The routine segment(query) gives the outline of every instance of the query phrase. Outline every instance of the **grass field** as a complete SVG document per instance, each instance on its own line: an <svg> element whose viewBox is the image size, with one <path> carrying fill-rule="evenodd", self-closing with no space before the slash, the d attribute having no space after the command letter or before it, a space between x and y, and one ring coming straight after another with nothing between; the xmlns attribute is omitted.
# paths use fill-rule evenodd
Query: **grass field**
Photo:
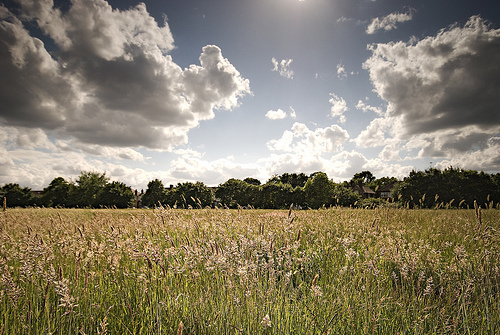
<svg viewBox="0 0 500 335"><path fill-rule="evenodd" d="M0 296L0 334L500 334L500 210L483 210L479 218L474 210L332 209L312 211L224 210L185 210L161 208L154 210L13 209L0 213L0 271L2 278Z"/></svg>

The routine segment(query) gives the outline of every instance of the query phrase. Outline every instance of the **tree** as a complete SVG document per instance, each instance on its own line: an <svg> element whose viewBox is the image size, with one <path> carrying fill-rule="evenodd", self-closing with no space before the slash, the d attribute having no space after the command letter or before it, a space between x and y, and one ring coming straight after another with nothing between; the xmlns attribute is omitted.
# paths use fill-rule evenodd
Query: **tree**
<svg viewBox="0 0 500 335"><path fill-rule="evenodd" d="M126 208L131 207L134 198L134 194L131 188L125 184L117 181L113 181L112 183L108 183L104 188L100 194L99 198L98 203L103 206L110 207L116 206L118 208Z"/></svg>
<svg viewBox="0 0 500 335"><path fill-rule="evenodd" d="M341 184L340 184L335 185L335 186L333 194L334 198L334 204L340 206L352 206L358 201L361 199L361 196L357 193L352 190L352 188L348 187L345 186Z"/></svg>
<svg viewBox="0 0 500 335"><path fill-rule="evenodd" d="M308 179L312 178L303 173L283 173L281 176L275 175L268 180L267 183L276 183L280 182L284 184L289 184L294 188L298 186L303 188Z"/></svg>
<svg viewBox="0 0 500 335"><path fill-rule="evenodd" d="M317 172L319 173L315 173L314 177L306 182L304 189L306 201L309 207L316 209L322 207L323 205L327 206L333 204L333 199L334 183L330 180L326 174L322 172Z"/></svg>
<svg viewBox="0 0 500 335"><path fill-rule="evenodd" d="M71 188L72 185L65 180L64 178L60 177L55 177L51 182L48 187L43 189L42 198L42 203L47 206L54 207L60 206L64 207L69 205L68 199Z"/></svg>
<svg viewBox="0 0 500 335"><path fill-rule="evenodd" d="M306 199L304 189L304 187L296 186L297 187L293 188L292 195L292 203L296 206L302 206L302 207L306 206Z"/></svg>
<svg viewBox="0 0 500 335"><path fill-rule="evenodd" d="M280 182L272 182L269 181L261 187L261 199L262 203L259 205L264 208L271 208L275 209L282 208L288 208L292 204L293 200L293 189L290 184L284 184Z"/></svg>
<svg viewBox="0 0 500 335"><path fill-rule="evenodd" d="M242 202L243 204L250 205L257 208L261 207L260 205L262 194L262 186L260 185L248 184L248 186L245 191L244 198L243 196Z"/></svg>
<svg viewBox="0 0 500 335"><path fill-rule="evenodd" d="M492 182L493 183L492 190L492 197L498 201L500 201L500 173L496 173L496 174L491 176Z"/></svg>
<svg viewBox="0 0 500 335"><path fill-rule="evenodd" d="M472 207L475 201L480 204L486 206L500 201L497 197L497 190L494 177L486 173L469 170L464 170L450 167L442 171L436 168L430 168L424 171L411 171L408 177L405 178L395 190L395 197L400 198L401 201L410 207L414 206L428 208L444 206L451 206Z"/></svg>
<svg viewBox="0 0 500 335"><path fill-rule="evenodd" d="M221 203L231 208L237 208L238 205L244 206L249 204L248 202L247 191L252 184L236 179L232 178L224 183L219 185L215 193L216 197L220 200Z"/></svg>
<svg viewBox="0 0 500 335"><path fill-rule="evenodd" d="M30 205L32 197L31 190L30 188L21 188L19 184L14 183L10 183L3 186L0 190L0 198L6 197L7 207L25 207Z"/></svg>
<svg viewBox="0 0 500 335"><path fill-rule="evenodd" d="M310 177L303 173L294 173L288 174L290 173L283 173L279 178L280 181L284 184L289 184L294 188L298 186L299 187L304 187L306 183L309 178Z"/></svg>
<svg viewBox="0 0 500 335"><path fill-rule="evenodd" d="M374 175L369 171L362 171L362 172L354 174L353 178L351 179L351 183L354 184L360 182L364 184L367 184L372 182L376 179Z"/></svg>
<svg viewBox="0 0 500 335"><path fill-rule="evenodd" d="M259 180L255 178L248 177L243 180L243 181L251 185L255 185L257 186L261 185L261 184L260 180Z"/></svg>
<svg viewBox="0 0 500 335"><path fill-rule="evenodd" d="M76 186L74 191L72 195L74 201L76 205L83 207L95 207L99 206L98 201L100 194L104 189L109 180L105 173L91 172L82 171L76 182Z"/></svg>
<svg viewBox="0 0 500 335"><path fill-rule="evenodd" d="M190 206L193 208L202 208L207 206L211 206L213 202L213 194L211 189L207 187L204 183L200 182L193 183L191 182L187 182L183 183L179 183L174 189L170 190L167 194L167 202L172 206L176 203L178 207L182 207L187 208Z"/></svg>
<svg viewBox="0 0 500 335"><path fill-rule="evenodd" d="M148 187L145 193L142 198L142 203L144 206L153 207L157 206L160 203L166 202L166 191L162 182L158 179L154 179L148 183L147 187Z"/></svg>

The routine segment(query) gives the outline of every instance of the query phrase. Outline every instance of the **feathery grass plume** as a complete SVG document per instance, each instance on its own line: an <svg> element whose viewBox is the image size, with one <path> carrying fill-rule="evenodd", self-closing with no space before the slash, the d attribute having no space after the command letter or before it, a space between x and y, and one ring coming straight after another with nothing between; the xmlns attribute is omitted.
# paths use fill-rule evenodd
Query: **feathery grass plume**
<svg viewBox="0 0 500 335"><path fill-rule="evenodd" d="M447 202L446 208L448 209L452 208L452 205L455 200L454 197L453 200L452 198L448 204Z"/></svg>
<svg viewBox="0 0 500 335"><path fill-rule="evenodd" d="M177 335L182 335L184 327L183 323L184 322L180 321L177 331Z"/></svg>
<svg viewBox="0 0 500 335"><path fill-rule="evenodd" d="M107 320L107 314L99 324L99 329L98 327L97 334L100 335L106 335L108 333L106 328L107 328L108 325Z"/></svg>
<svg viewBox="0 0 500 335"><path fill-rule="evenodd" d="M58 307L65 307L65 313L62 315L66 315L72 313L74 308L80 306L74 302L76 302L76 298L70 294L69 281L66 277L61 280L55 282L55 290L57 295L59 295L59 303Z"/></svg>
<svg viewBox="0 0 500 335"><path fill-rule="evenodd" d="M323 292L320 286L317 285L317 281L319 277L319 274L316 274L312 282L311 289L313 296L317 297L321 297L323 294Z"/></svg>
<svg viewBox="0 0 500 335"><path fill-rule="evenodd" d="M16 305L18 301L24 293L22 288L19 287L14 281L9 271L5 271L2 275L2 293L5 292L8 298L10 298L13 304Z"/></svg>
<svg viewBox="0 0 500 335"><path fill-rule="evenodd" d="M474 200L475 215L476 221L475 229L476 231L476 236L483 233L482 216L481 209L481 205L478 204L476 200Z"/></svg>
<svg viewBox="0 0 500 335"><path fill-rule="evenodd" d="M312 282L312 285L310 286L315 286L317 281L319 277L319 274L316 274Z"/></svg>

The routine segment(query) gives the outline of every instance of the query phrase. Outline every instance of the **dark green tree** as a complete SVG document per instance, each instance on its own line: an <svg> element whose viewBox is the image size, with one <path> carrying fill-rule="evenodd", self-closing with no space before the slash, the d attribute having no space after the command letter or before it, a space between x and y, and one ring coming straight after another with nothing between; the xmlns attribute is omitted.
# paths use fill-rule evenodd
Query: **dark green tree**
<svg viewBox="0 0 500 335"><path fill-rule="evenodd" d="M113 182L106 184L99 197L98 202L100 206L110 207L125 208L131 207L134 199L134 194L131 188L125 184L117 181L113 181Z"/></svg>
<svg viewBox="0 0 500 335"><path fill-rule="evenodd" d="M191 183L193 182L187 182L183 183L180 183L173 189L167 192L167 201L172 207L175 203L179 208L201 208L212 205L214 198L213 194L211 189L201 182Z"/></svg>
<svg viewBox="0 0 500 335"><path fill-rule="evenodd" d="M252 184L236 179L232 178L224 183L219 185L215 193L216 198L218 198L221 204L226 206L230 208L237 208L238 205L243 206L248 205L249 198L247 195L247 191Z"/></svg>
<svg viewBox="0 0 500 335"><path fill-rule="evenodd" d="M316 209L322 207L323 205L328 206L333 204L334 183L330 180L326 174L322 172L317 172L313 178L308 180L304 186L305 198L307 203L310 208Z"/></svg>
<svg viewBox="0 0 500 335"><path fill-rule="evenodd" d="M495 185L494 177L486 173L469 170L464 170L451 167L444 170L434 168L430 168L424 171L411 171L409 175L396 188L394 196L406 205L410 207L430 208L449 207L473 207L475 201L483 207L496 204L500 199L497 198L497 189Z"/></svg>
<svg viewBox="0 0 500 335"><path fill-rule="evenodd" d="M69 196L72 185L65 180L64 178L60 177L56 177L50 182L49 186L43 189L42 198L41 197L42 202L45 206L54 207L60 206L65 207L69 205Z"/></svg>
<svg viewBox="0 0 500 335"><path fill-rule="evenodd" d="M293 200L293 189L290 184L284 184L280 182L274 182L272 179L262 186L261 191L261 203L259 207L266 208L276 209L283 208L288 208L292 204Z"/></svg>
<svg viewBox="0 0 500 335"><path fill-rule="evenodd" d="M284 184L289 184L294 188L298 186L300 187L304 187L306 183L309 178L310 177L303 173L285 173L280 176L279 177L279 181L283 183Z"/></svg>
<svg viewBox="0 0 500 335"><path fill-rule="evenodd" d="M10 183L3 186L0 190L0 198L3 202L3 197L6 197L7 207L25 207L31 205L32 196L31 189L27 187L21 188L19 184L15 183Z"/></svg>
<svg viewBox="0 0 500 335"><path fill-rule="evenodd" d="M333 202L334 205L347 207L348 206L352 206L361 199L361 196L357 193L352 190L352 188L344 186L345 185L340 184L336 184L334 188L333 197L334 197Z"/></svg>
<svg viewBox="0 0 500 335"><path fill-rule="evenodd" d="M167 202L166 195L166 191L163 184L161 180L156 179L149 182L147 186L148 187L145 193L142 197L142 205L149 207L153 207L157 206L161 203Z"/></svg>
<svg viewBox="0 0 500 335"><path fill-rule="evenodd" d="M294 188L298 186L300 187L304 187L308 179L313 178L303 173L284 173L281 175L275 175L268 180L267 183L278 183L280 182L284 184L289 184Z"/></svg>
<svg viewBox="0 0 500 335"><path fill-rule="evenodd" d="M306 198L305 194L304 187L296 186L297 187L293 188L292 195L292 202L295 206L299 206L304 207L307 205L306 202Z"/></svg>
<svg viewBox="0 0 500 335"><path fill-rule="evenodd" d="M71 195L73 201L76 206L83 207L99 207L98 199L100 198L100 194L109 181L109 178L107 177L105 172L103 173L82 171L76 182L75 188Z"/></svg>
<svg viewBox="0 0 500 335"><path fill-rule="evenodd" d="M496 173L496 174L491 176L492 182L493 184L492 189L493 187L492 193L492 197L494 200L495 198L497 202L500 201L500 173Z"/></svg>
<svg viewBox="0 0 500 335"><path fill-rule="evenodd" d="M369 171L362 171L362 172L354 174L353 178L351 179L351 183L354 184L360 182L364 184L368 184L373 182L377 178Z"/></svg>
<svg viewBox="0 0 500 335"><path fill-rule="evenodd" d="M255 178L248 177L243 180L243 181L251 185L253 185L257 186L261 185L261 184L260 180L259 180Z"/></svg>
<svg viewBox="0 0 500 335"><path fill-rule="evenodd" d="M248 184L248 185L242 198L242 204L249 205L256 208L261 208L262 206L260 205L262 194L262 186L260 185Z"/></svg>

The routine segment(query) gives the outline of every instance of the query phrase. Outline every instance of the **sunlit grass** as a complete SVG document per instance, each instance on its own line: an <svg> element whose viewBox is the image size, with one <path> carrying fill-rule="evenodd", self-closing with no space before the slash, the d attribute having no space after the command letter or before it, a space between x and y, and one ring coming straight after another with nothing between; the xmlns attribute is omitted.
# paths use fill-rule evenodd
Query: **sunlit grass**
<svg viewBox="0 0 500 335"><path fill-rule="evenodd" d="M492 334L500 332L499 210L484 210L480 221L473 210L335 209L311 211L219 210L180 210L162 208L155 210L105 210L13 209L0 213L0 271L2 275L0 333L5 334L218 334L338 334L342 333L361 334Z"/></svg>

